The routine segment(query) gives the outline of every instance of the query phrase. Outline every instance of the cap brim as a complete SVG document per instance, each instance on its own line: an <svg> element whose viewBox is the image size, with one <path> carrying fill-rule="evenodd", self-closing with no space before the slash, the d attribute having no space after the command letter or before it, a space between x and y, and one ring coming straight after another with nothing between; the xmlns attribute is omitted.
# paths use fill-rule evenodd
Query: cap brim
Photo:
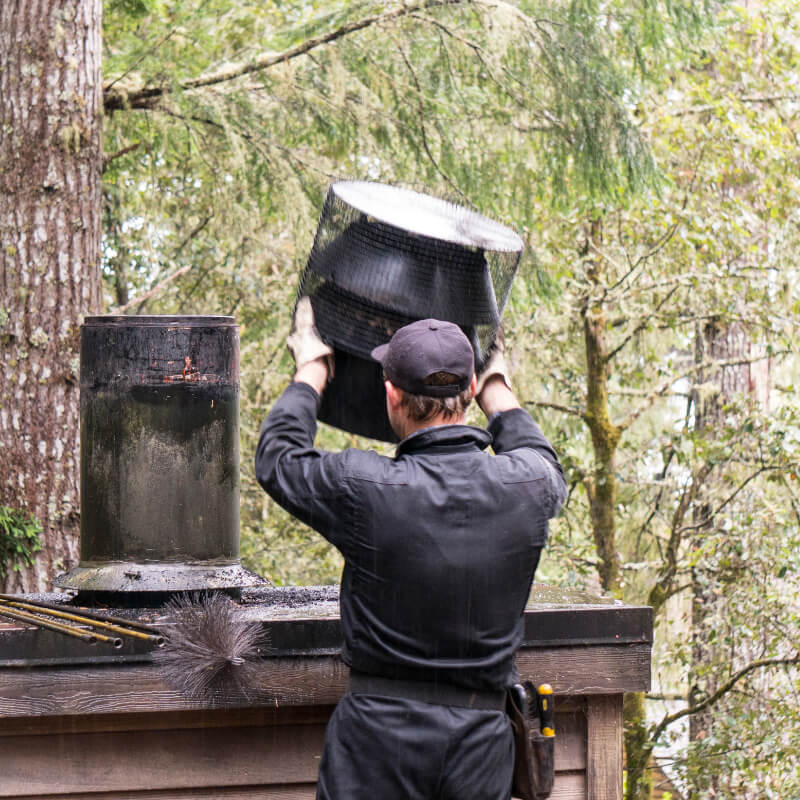
<svg viewBox="0 0 800 800"><path fill-rule="evenodd" d="M371 357L376 361L382 364L389 347L389 343L387 343L374 348L371 352Z"/></svg>

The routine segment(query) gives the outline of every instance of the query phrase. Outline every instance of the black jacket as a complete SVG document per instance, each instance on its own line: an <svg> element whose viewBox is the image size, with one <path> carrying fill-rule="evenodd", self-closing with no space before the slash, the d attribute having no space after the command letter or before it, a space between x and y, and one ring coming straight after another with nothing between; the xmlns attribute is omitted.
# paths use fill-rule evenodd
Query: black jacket
<svg viewBox="0 0 800 800"><path fill-rule="evenodd" d="M527 601L539 550L547 542L548 520L557 513L566 493L563 475L555 453L530 415L520 408L495 415L486 430L464 425L435 426L409 436L398 445L394 459L369 451L324 452L313 448L319 395L306 383L292 383L274 406L263 427L256 455L256 476L263 487L281 506L315 529L339 549L345 559L340 598L344 661L356 670L382 676L445 681L475 689L502 689L513 677L513 659L522 637L522 614ZM492 443L496 456L484 451Z"/></svg>

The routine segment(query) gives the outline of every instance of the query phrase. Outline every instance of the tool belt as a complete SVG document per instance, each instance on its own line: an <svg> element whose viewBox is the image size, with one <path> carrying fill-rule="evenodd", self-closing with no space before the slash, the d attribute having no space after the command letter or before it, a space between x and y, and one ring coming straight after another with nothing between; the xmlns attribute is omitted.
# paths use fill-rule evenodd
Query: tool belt
<svg viewBox="0 0 800 800"><path fill-rule="evenodd" d="M554 778L554 751L555 735L553 721L552 690L548 687L550 694L541 695L530 681L508 687L506 710L511 722L515 744L515 754L512 795L523 800L544 800L552 793Z"/></svg>
<svg viewBox="0 0 800 800"><path fill-rule="evenodd" d="M506 694L505 690L491 691L478 691L445 683L387 678L351 671L349 683L349 691L355 693L409 699L427 703L481 710L492 710L503 711L506 707Z"/></svg>

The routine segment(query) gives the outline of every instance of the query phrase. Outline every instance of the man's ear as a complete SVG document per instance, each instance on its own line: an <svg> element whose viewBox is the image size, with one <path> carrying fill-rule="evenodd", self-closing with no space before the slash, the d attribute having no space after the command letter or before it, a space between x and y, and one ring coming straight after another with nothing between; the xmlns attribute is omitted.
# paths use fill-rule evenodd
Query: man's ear
<svg viewBox="0 0 800 800"><path fill-rule="evenodd" d="M397 387L389 380L385 380L384 383L388 405L394 410L398 408L402 403L402 397L401 390Z"/></svg>
<svg viewBox="0 0 800 800"><path fill-rule="evenodd" d="M471 397L474 398L476 394L477 386L477 377L474 373L470 385Z"/></svg>

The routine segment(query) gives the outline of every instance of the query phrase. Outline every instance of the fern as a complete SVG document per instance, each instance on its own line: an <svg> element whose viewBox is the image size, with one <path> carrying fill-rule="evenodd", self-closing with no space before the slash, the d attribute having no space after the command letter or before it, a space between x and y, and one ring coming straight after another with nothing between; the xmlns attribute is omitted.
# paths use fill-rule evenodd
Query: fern
<svg viewBox="0 0 800 800"><path fill-rule="evenodd" d="M4 506L0 506L0 578L4 578L9 568L18 572L24 567L30 567L33 563L33 554L41 550L41 542L40 537L42 530L40 523L25 511Z"/></svg>

